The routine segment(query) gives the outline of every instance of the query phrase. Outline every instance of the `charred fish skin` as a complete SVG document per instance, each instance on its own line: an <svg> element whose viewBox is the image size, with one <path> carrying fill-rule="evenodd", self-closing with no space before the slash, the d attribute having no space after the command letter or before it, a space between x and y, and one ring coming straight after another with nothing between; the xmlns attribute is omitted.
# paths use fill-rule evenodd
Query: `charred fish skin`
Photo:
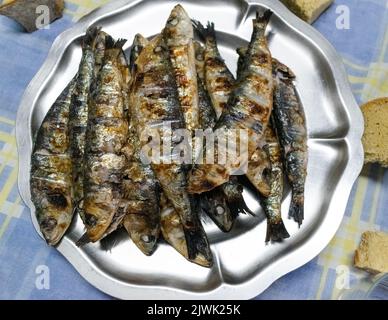
<svg viewBox="0 0 388 320"><path fill-rule="evenodd" d="M184 257L192 262L204 267L211 267L211 261L207 260L203 255L199 254L194 259L190 260L188 254L188 250L185 235L184 229L180 219L179 215L171 204L166 197L162 194L160 203L161 221L161 231L164 239L179 253Z"/></svg>
<svg viewBox="0 0 388 320"><path fill-rule="evenodd" d="M241 76L241 74L244 68L244 60L247 54L248 48L249 47L239 47L241 48L237 48L236 51L239 57L238 56L237 69L237 73L236 71L237 78L240 78Z"/></svg>
<svg viewBox="0 0 388 320"><path fill-rule="evenodd" d="M107 33L101 30L97 33L97 35L95 39L94 54L95 62L94 75L96 76L101 69L102 67L105 54L105 46L106 38L108 35Z"/></svg>
<svg viewBox="0 0 388 320"><path fill-rule="evenodd" d="M268 10L261 15L257 14L257 18L253 20L253 31L243 69L239 80L232 91L228 101L228 105L218 121L215 130L226 131L226 134L232 134L230 129L237 130L242 130L248 132L247 147L247 151L235 159L228 159L227 164L201 165L196 167L190 174L188 191L191 193L199 193L208 191L228 181L231 174L240 167L244 166L256 149L268 123L272 109L273 97L272 58L270 53L265 35L265 31L272 12ZM219 146L216 140L215 146L215 150L218 150Z"/></svg>
<svg viewBox="0 0 388 320"><path fill-rule="evenodd" d="M268 197L270 194L270 184L268 175L271 169L271 166L268 152L263 149L264 143L261 144L255 151L249 160L248 165L246 176L254 187L258 191L260 196L264 197ZM245 59L248 49L248 47L241 47L236 50L239 56L237 66L237 77L240 78L241 77L241 73L244 67Z"/></svg>
<svg viewBox="0 0 388 320"><path fill-rule="evenodd" d="M95 87L91 95L88 111L88 120L84 160L84 205L85 225L87 230L86 235L78 241L79 245L85 244L85 237L90 241L94 242L102 238L105 234L115 217L123 216L122 187L121 182L124 169L126 165L126 158L122 151L127 139L128 124L125 118L123 91L123 78L118 61L125 40L114 41L111 37L107 37L104 64L97 78Z"/></svg>
<svg viewBox="0 0 388 320"><path fill-rule="evenodd" d="M223 232L229 232L233 225L236 215L232 214L229 208L221 187L206 193L199 194L201 208ZM204 49L197 41L194 44L195 49L196 67L198 78L198 89L200 120L200 125L203 130L213 130L217 117L210 98L203 81L205 80ZM206 145L203 145L203 153L206 152Z"/></svg>
<svg viewBox="0 0 388 320"><path fill-rule="evenodd" d="M95 65L95 42L99 32L99 28L90 28L87 31L83 39L82 50L82 56L79 68L77 81L72 98L70 108L69 118L70 150L72 162L74 194L74 201L77 206L78 212L83 220L85 219L83 212L81 200L83 199L83 163L86 131L88 115L88 104L89 94L94 77Z"/></svg>
<svg viewBox="0 0 388 320"><path fill-rule="evenodd" d="M31 158L31 173L30 178L31 198L36 210L36 216L41 231L47 243L53 246L59 243L71 223L74 211L73 206L72 170L68 131L68 119L70 104L76 81L76 76L62 92L48 112L39 129L36 138Z"/></svg>
<svg viewBox="0 0 388 320"><path fill-rule="evenodd" d="M159 184L149 164L142 163L140 157L140 142L137 134L136 127L135 117L131 115L132 110L129 105L129 121L128 142L124 149L128 162L123 178L123 193L124 198L127 203L126 209L126 213L123 224L132 240L141 251L146 255L151 255L155 250L160 231L160 210L159 205L160 189ZM142 49L142 43L146 43L147 40L137 34L134 40L130 54L132 67ZM133 68L131 74L134 76L135 69Z"/></svg>
<svg viewBox="0 0 388 320"><path fill-rule="evenodd" d="M277 137L270 124L265 131L265 144L263 148L268 154L270 161L270 169L269 178L271 190L268 197L262 197L261 203L267 218L267 225L266 242L273 241L281 241L289 237L289 235L284 225L281 214L281 205L283 193L283 185L284 181L281 150Z"/></svg>
<svg viewBox="0 0 388 320"><path fill-rule="evenodd" d="M209 22L208 23L206 28L198 21L193 20L192 22L196 31L205 43L205 49L203 54L204 66L204 73L205 85L208 91L218 119L226 108L228 99L233 88L235 81L233 75L227 66L218 49L214 24Z"/></svg>
<svg viewBox="0 0 388 320"><path fill-rule="evenodd" d="M134 38L130 53L129 65L130 71L132 75L136 72L136 60L140 53L143 49L148 43L148 41L145 37L140 34L136 34Z"/></svg>
<svg viewBox="0 0 388 320"><path fill-rule="evenodd" d="M199 199L201 208L214 222L223 232L229 232L232 228L235 217L230 211L225 198L225 195L222 191L222 186L209 192L200 194ZM216 115L213 108L212 108L210 99L202 83L202 79L198 79L199 106L200 108L200 122L201 126L204 130L213 128L215 124ZM206 152L205 145L202 151Z"/></svg>
<svg viewBox="0 0 388 320"><path fill-rule="evenodd" d="M294 75L290 69L274 59L274 70L276 82L276 87L274 97L274 109L273 113L276 127L282 149L285 165L285 169L292 191L292 197L289 212L289 216L301 225L304 218L304 188L307 172L307 131L304 111L293 83Z"/></svg>
<svg viewBox="0 0 388 320"><path fill-rule="evenodd" d="M227 232L232 228L235 219L239 213L248 213L253 214L246 205L242 195L243 189L238 181L237 177L231 177L229 181L209 192L201 194L201 198L203 198L201 207L212 219L222 231ZM198 76L198 90L199 98L200 124L203 129L213 129L215 125L217 117L212 102L204 84L205 76L205 66L204 62L205 52L204 48L197 42L195 42L196 67Z"/></svg>
<svg viewBox="0 0 388 320"><path fill-rule="evenodd" d="M193 29L190 18L181 5L176 5L171 12L163 32L163 36L166 44L169 50L169 56L174 71L175 79L178 90L178 95L186 125L186 129L192 132L198 127L199 121L198 99L197 76L195 65L195 58L193 38L194 38Z"/></svg>
<svg viewBox="0 0 388 320"><path fill-rule="evenodd" d="M160 220L159 197L160 189L157 181L150 167L144 167L137 161L131 160L124 173L123 182L124 198L127 203L126 208L126 214L124 220L124 226L133 241L140 250L146 255L150 255L155 251L160 231Z"/></svg>
<svg viewBox="0 0 388 320"><path fill-rule="evenodd" d="M124 111L123 116L126 123L128 119L129 105L128 90L131 78L129 68L128 62L123 49L122 50L122 46L126 40L121 40L119 46L121 46L120 52L117 58L117 66L121 73L122 77L122 83L123 109ZM121 202L118 209L114 215L111 222L109 226L101 238L102 239L122 226L127 213L127 206L129 205L127 201L122 195ZM116 137L121 137L120 130L116 136L114 128L110 133L114 137L111 141L113 141L113 145L118 146L122 146L116 149L115 152L125 154L125 150L126 146L122 144L122 141L115 143L114 140ZM105 116L109 118L114 117L122 118L121 109L117 109L118 113L112 112L105 112L105 114L97 115L103 117ZM121 185L122 193L125 193L124 186L125 186L123 177L120 183ZM105 34L105 39L109 37L108 41L112 41L109 35ZM126 155L126 163L128 163L129 159ZM125 176L126 172L125 170L122 177Z"/></svg>
<svg viewBox="0 0 388 320"><path fill-rule="evenodd" d="M146 133L146 138L153 135L146 132L150 128L158 128L159 135L163 137L161 125L166 121L170 122L173 130L185 127L184 121L178 98L173 71L170 65L167 48L161 36L157 36L143 49L136 61L136 67L137 71L132 85L130 99L136 119L138 135L142 136ZM200 223L195 200L186 192L186 173L182 164L176 163L176 155L173 155L172 163L162 163L151 162L151 166L165 194L179 215L183 224L188 248L189 259L193 261L200 253L209 261L213 260L206 235ZM172 151L179 142L174 140L171 147ZM141 139L142 146L147 142Z"/></svg>

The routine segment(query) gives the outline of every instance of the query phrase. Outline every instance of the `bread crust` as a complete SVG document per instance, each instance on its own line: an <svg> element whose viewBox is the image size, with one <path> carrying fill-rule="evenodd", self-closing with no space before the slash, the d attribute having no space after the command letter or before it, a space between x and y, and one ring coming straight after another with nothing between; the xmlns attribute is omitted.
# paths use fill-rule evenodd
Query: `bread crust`
<svg viewBox="0 0 388 320"><path fill-rule="evenodd" d="M361 108L364 118L365 128L362 140L365 157L365 163L380 163L383 167L388 167L388 97L384 98L379 98L368 102L361 106Z"/></svg>
<svg viewBox="0 0 388 320"><path fill-rule="evenodd" d="M354 259L354 265L359 268L363 269L373 274L378 273L384 273L388 272L388 234L383 232L367 231L362 234L361 241L358 248L355 252Z"/></svg>

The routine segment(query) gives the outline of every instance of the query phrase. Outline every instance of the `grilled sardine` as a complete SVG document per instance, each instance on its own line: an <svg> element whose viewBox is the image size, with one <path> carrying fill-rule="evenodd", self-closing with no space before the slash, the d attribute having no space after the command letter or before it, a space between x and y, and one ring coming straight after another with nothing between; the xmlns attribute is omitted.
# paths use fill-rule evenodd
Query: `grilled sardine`
<svg viewBox="0 0 388 320"><path fill-rule="evenodd" d="M31 158L31 175L30 179L31 195L36 211L36 215L42 234L49 245L55 245L62 239L72 220L74 209L72 198L73 197L72 172L72 164L70 154L70 149L68 129L68 120L72 94L74 90L76 82L76 76L59 96L46 115L38 131Z"/></svg>

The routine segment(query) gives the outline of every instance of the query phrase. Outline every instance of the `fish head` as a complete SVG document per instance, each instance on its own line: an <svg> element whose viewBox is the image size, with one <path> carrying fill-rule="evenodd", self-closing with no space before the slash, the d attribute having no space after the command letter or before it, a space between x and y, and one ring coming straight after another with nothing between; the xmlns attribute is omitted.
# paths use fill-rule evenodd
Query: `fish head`
<svg viewBox="0 0 388 320"><path fill-rule="evenodd" d="M53 246L59 243L61 239L70 225L71 221L67 212L57 212L59 211L51 212L46 210L45 214L38 214L38 220L40 227L40 229L47 243L48 244Z"/></svg>
<svg viewBox="0 0 388 320"><path fill-rule="evenodd" d="M145 47L148 43L149 41L142 35L138 33L139 34L136 34L134 38L133 45L136 46Z"/></svg>
<svg viewBox="0 0 388 320"><path fill-rule="evenodd" d="M155 251L159 233L159 227L154 225L146 215L140 214L130 214L125 217L124 222L124 226L128 232L132 240L141 251L146 255L150 255Z"/></svg>
<svg viewBox="0 0 388 320"><path fill-rule="evenodd" d="M234 219L226 202L225 197L220 188L216 188L207 193L200 197L201 207L214 222L222 231L227 232L232 228L233 223Z"/></svg>
<svg viewBox="0 0 388 320"><path fill-rule="evenodd" d="M176 5L171 12L166 24L164 31L166 36L167 46L183 46L188 44L193 39L194 35L192 24L191 20L187 13L181 5Z"/></svg>
<svg viewBox="0 0 388 320"><path fill-rule="evenodd" d="M161 217L161 229L164 239L176 250L184 257L188 260L188 251L187 244L182 224L179 216L177 212L172 207L167 204L162 204ZM201 266L208 267L212 266L212 261L208 260L205 256L200 253L191 261ZM162 199L164 203L166 200L163 194Z"/></svg>

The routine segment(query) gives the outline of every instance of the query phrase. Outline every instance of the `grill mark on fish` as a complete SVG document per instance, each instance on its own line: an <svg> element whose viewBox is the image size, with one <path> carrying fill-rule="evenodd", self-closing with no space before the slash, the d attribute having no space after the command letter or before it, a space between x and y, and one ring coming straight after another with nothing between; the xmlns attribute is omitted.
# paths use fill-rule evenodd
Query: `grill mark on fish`
<svg viewBox="0 0 388 320"><path fill-rule="evenodd" d="M281 204L283 193L283 170L281 152L277 136L272 128L270 124L265 131L265 144L262 149L268 156L270 164L269 165L268 178L270 187L270 191L268 197L261 197L261 203L267 218L267 223L266 242L273 241L281 241L289 237L289 235L284 225L281 214Z"/></svg>
<svg viewBox="0 0 388 320"><path fill-rule="evenodd" d="M183 256L190 261L202 266L207 267L211 267L211 262L202 255L198 254L195 258L190 260L188 254L187 242L186 241L184 229L180 219L179 215L171 204L166 197L162 194L160 203L161 219L161 231L164 239L177 251Z"/></svg>
<svg viewBox="0 0 388 320"><path fill-rule="evenodd" d="M236 178L231 178L230 181L207 193L203 193L200 195L201 203L201 208L203 209L222 231L227 232L231 230L235 219L239 213L251 213L244 200L242 194L243 189ZM196 63L196 67L198 75L198 87L199 99L200 121L200 126L204 129L213 129L216 122L216 114L209 95L205 87L204 80L206 67L203 62L204 50L199 43L195 43ZM203 146L203 155L206 151L206 146Z"/></svg>
<svg viewBox="0 0 388 320"><path fill-rule="evenodd" d="M193 29L191 24L191 20L181 5L177 5L173 9L168 19L165 27L162 33L169 52L170 61L173 68L178 91L178 96L183 113L187 129L193 132L198 127L199 123L198 93L197 82L197 76L195 68L195 57L193 39Z"/></svg>
<svg viewBox="0 0 388 320"><path fill-rule="evenodd" d="M83 210L81 201L84 197L83 192L83 173L84 169L83 164L85 141L85 137L88 118L88 104L89 94L95 74L95 51L96 41L99 36L100 29L95 27L88 29L83 39L82 48L82 56L79 68L77 81L71 101L69 116L69 125L70 151L72 162L72 172L74 191L74 201L77 206L78 215L83 219ZM99 55L101 50L101 45L99 42Z"/></svg>
<svg viewBox="0 0 388 320"><path fill-rule="evenodd" d="M192 20L192 22L196 31L205 43L205 50L203 54L205 67L204 75L205 83L205 87L206 87L210 97L218 119L227 106L227 101L235 81L233 76L226 64L219 51L217 45L216 35L213 23L208 23L206 29L200 22Z"/></svg>
<svg viewBox="0 0 388 320"><path fill-rule="evenodd" d="M140 141L136 129L137 124L136 119L133 115L133 108L129 104L129 131L127 143L124 152L128 160L128 164L125 170L123 178L123 186L124 198L127 203L126 214L123 224L132 240L141 251L147 255L151 255L155 250L160 231L160 217L159 200L160 190L158 182L150 165L141 162L140 155ZM135 76L136 72L134 65L138 56L148 41L138 34L133 41L130 57L132 66L130 66L132 78Z"/></svg>
<svg viewBox="0 0 388 320"><path fill-rule="evenodd" d="M68 119L70 104L76 81L75 76L56 100L46 115L37 134L31 158L31 174L30 179L31 199L35 207L35 212L40 229L46 241L50 245L56 245L61 240L71 223L73 215L73 206L72 197L73 193L72 182L72 169L70 155L70 150L68 132Z"/></svg>
<svg viewBox="0 0 388 320"><path fill-rule="evenodd" d="M307 132L303 107L298 97L293 81L295 76L291 70L274 59L274 74L276 81L276 87L274 97L274 110L273 114L280 142L282 149L286 173L292 189L292 197L288 216L292 217L300 226L304 218L304 188L307 172Z"/></svg>
<svg viewBox="0 0 388 320"><path fill-rule="evenodd" d="M216 124L216 130L233 129L244 129L248 131L248 160L252 155L258 145L269 120L269 116L272 110L273 90L273 80L260 78L260 74L272 70L271 57L267 45L267 41L265 37L265 30L271 15L271 11L267 11L261 15L257 14L256 18L253 22L253 31L251 41L249 45L247 55L244 61L244 66L239 79L230 95L228 102L228 106ZM225 165L216 164L212 165L200 165L194 168L189 177L188 191L192 193L201 193L210 190L208 186L215 187L228 181L230 176L236 169L244 165L244 155L240 155L233 159L229 159ZM259 107L253 104L259 101L269 103ZM268 53L266 59L263 59L261 53ZM215 139L215 149L219 148L217 139ZM263 71L259 74L256 70L259 66ZM254 84L262 84L260 87Z"/></svg>
<svg viewBox="0 0 388 320"><path fill-rule="evenodd" d="M153 50L157 47L165 48L162 36L157 36L146 46L140 54L137 60L137 70L131 91L130 100L134 110L134 115L138 124L137 129L138 134L142 135L148 130L148 126L165 121L173 120L173 129L184 128L184 120L181 111L178 98L175 87L174 75L172 71L168 57L168 53L166 49L158 50ZM174 163L170 164L160 164L152 163L151 166L162 187L163 191L171 202L181 219L188 247L188 255L190 260L196 259L197 256L201 254L211 263L212 257L206 235L199 221L196 200L187 194L186 189L186 176L185 171L182 165ZM154 97L154 102L149 98L144 98L144 93L150 87L154 88L160 85L159 79L164 78L166 80L161 84L168 87L169 96L165 98ZM165 110L165 114L161 117L159 112L153 112L156 110ZM177 144L172 143L172 148ZM159 133L163 130L159 128ZM145 104L145 99L148 99Z"/></svg>
<svg viewBox="0 0 388 320"><path fill-rule="evenodd" d="M123 76L119 58L125 40L114 41L110 36L106 36L106 45L104 61L91 94L88 112L88 119L84 160L85 169L84 176L84 210L88 217L85 222L86 234L78 241L77 245L82 245L89 241L96 242L117 227L118 222L124 215L121 184L123 172L126 163L126 159L121 150L123 147L128 128L124 115L125 111L123 92L127 86ZM109 109L101 107L99 102L103 101L99 97L112 94L118 97ZM111 117L111 111L103 112L110 109L115 110L119 117ZM103 150L97 148L103 143ZM118 127L113 129L114 125L119 123ZM92 224L87 224L89 220Z"/></svg>

